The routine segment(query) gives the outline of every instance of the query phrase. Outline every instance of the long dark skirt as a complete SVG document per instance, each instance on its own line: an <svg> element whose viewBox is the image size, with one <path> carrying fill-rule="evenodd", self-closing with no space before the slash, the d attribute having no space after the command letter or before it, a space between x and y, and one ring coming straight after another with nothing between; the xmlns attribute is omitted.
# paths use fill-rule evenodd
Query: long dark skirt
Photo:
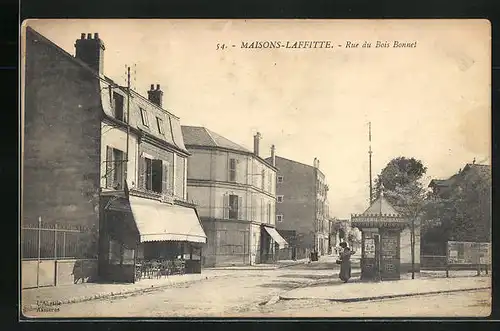
<svg viewBox="0 0 500 331"><path fill-rule="evenodd" d="M341 263L340 268L339 278L344 282L347 282L351 277L351 265L350 261L346 261Z"/></svg>

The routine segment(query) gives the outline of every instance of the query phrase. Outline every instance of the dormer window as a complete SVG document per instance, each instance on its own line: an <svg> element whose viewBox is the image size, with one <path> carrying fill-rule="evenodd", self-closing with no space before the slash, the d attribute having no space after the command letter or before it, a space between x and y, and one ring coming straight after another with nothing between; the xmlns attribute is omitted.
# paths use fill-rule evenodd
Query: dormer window
<svg viewBox="0 0 500 331"><path fill-rule="evenodd" d="M147 115L147 111L145 109L141 108L140 108L142 123L144 126L149 127L148 117Z"/></svg>
<svg viewBox="0 0 500 331"><path fill-rule="evenodd" d="M124 121L124 97L118 93L117 92L113 92L113 109L115 118L121 121Z"/></svg>
<svg viewBox="0 0 500 331"><path fill-rule="evenodd" d="M157 117L156 116L157 125L159 133L163 135L164 134L163 121L161 118Z"/></svg>

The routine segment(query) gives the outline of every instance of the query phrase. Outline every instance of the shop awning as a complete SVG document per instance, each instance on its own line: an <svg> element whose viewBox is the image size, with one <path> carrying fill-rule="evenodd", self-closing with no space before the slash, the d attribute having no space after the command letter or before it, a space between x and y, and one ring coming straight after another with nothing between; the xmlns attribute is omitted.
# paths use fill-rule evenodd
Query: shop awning
<svg viewBox="0 0 500 331"><path fill-rule="evenodd" d="M196 211L192 208L167 204L154 200L132 196L129 199L131 210L140 235L140 242L163 241L184 241L202 243L206 243L207 238L198 218Z"/></svg>
<svg viewBox="0 0 500 331"><path fill-rule="evenodd" d="M271 237L278 245L281 249L289 245L288 244L284 238L278 233L276 229L268 227L264 227L266 231Z"/></svg>

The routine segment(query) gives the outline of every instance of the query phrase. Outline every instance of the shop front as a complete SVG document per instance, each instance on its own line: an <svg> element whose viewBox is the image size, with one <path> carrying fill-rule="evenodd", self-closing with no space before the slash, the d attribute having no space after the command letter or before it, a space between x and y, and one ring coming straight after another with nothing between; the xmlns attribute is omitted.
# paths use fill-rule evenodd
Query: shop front
<svg viewBox="0 0 500 331"><path fill-rule="evenodd" d="M260 259L261 263L273 263L277 261L278 257L278 253L280 249L288 247L288 244L284 238L279 234L275 228L262 225L261 228L261 255Z"/></svg>
<svg viewBox="0 0 500 331"><path fill-rule="evenodd" d="M127 198L111 199L107 204L105 212L101 248L108 253L106 258L103 257L101 262L104 278L111 281L133 282L146 278L157 278L173 274L196 273L201 273L201 254L203 247L206 243L206 236L199 219L196 209L192 207L163 202L149 197L130 194Z"/></svg>

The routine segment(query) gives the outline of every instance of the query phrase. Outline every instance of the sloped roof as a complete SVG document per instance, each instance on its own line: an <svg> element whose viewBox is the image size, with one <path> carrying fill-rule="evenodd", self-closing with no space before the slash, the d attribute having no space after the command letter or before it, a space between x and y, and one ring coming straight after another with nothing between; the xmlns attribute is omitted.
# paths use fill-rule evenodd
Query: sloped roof
<svg viewBox="0 0 500 331"><path fill-rule="evenodd" d="M371 215L399 215L399 214L395 207L392 206L382 194L381 196L372 203L369 208L365 210L365 211L362 215L366 216Z"/></svg>
<svg viewBox="0 0 500 331"><path fill-rule="evenodd" d="M149 101L150 100L137 92L131 89L129 124L132 128L142 130L154 137L165 142L174 147L186 153L189 153L184 145L183 138L181 132L179 118L170 112ZM75 57L41 34L31 27L26 28L27 39L31 38L43 43L53 48L63 55L70 59L75 63L88 70L95 76L101 86L101 102L102 108L105 114L110 117L114 117L112 106L112 93L117 93L121 95L126 99L127 91L125 87L121 86L108 77L100 73L89 67L86 63ZM145 109L149 124L148 126L143 125L141 118L141 108ZM156 117L163 121L163 133L159 132Z"/></svg>
<svg viewBox="0 0 500 331"><path fill-rule="evenodd" d="M251 153L251 151L244 147L235 143L219 134L212 131L204 127L194 126L185 126L181 126L181 127L185 145L192 146L212 147L216 147L239 151L247 153Z"/></svg>

